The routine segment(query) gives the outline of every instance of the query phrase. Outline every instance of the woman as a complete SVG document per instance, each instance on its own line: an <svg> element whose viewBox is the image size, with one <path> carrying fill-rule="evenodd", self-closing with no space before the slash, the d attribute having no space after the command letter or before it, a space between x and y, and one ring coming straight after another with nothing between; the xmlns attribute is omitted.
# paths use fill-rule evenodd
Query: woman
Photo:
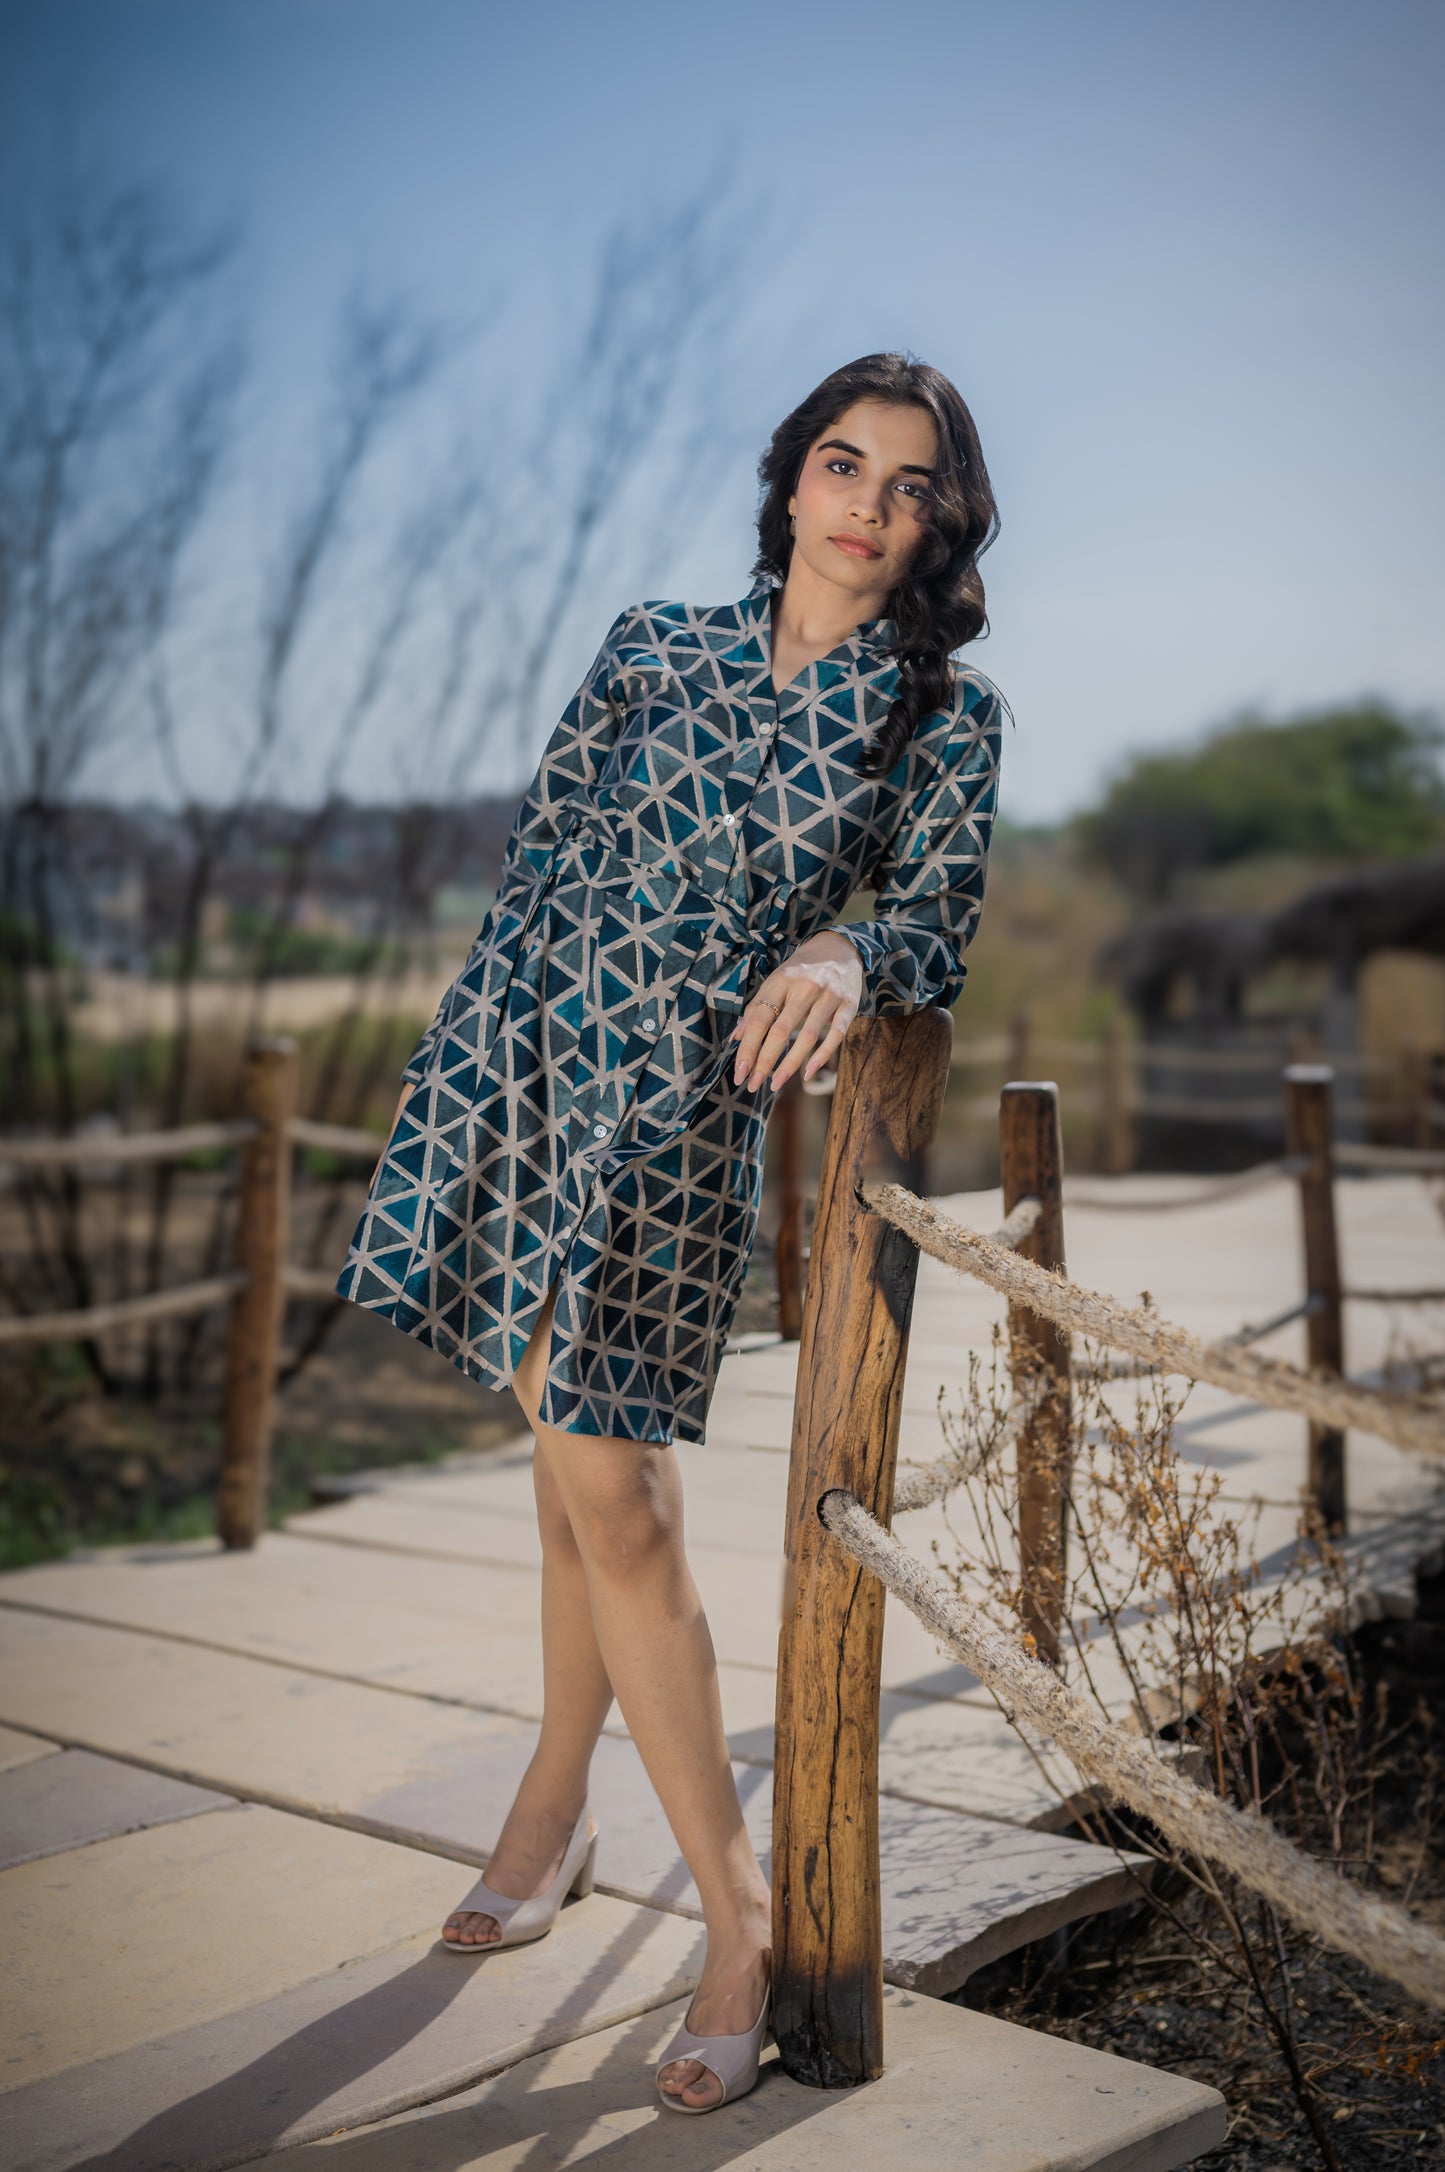
<svg viewBox="0 0 1445 2172"><path fill-rule="evenodd" d="M486 1870L443 1928L447 1945L469 1955L545 1932L567 1892L590 1890L596 1841L586 1803L590 1755L615 1696L697 1886L707 1929L706 1961L686 2020L657 2075L664 2103L704 2112L753 2086L769 2013L770 1899L731 1776L712 1641L682 1545L682 1489L673 1441L699 1441L755 1235L770 1098L790 1076L831 1065L855 1015L954 1004L979 916L997 791L1001 698L984 676L949 659L987 625L977 561L999 522L972 418L954 386L926 364L878 353L833 373L780 424L761 462L760 550L748 596L720 607L644 602L621 612L547 747L507 844L499 890L469 957L404 1071L407 1086L336 1288L491 1386L511 1384L535 1434L534 1483L542 1544L544 1712L538 1743ZM856 888L876 890L874 918L833 926Z"/></svg>

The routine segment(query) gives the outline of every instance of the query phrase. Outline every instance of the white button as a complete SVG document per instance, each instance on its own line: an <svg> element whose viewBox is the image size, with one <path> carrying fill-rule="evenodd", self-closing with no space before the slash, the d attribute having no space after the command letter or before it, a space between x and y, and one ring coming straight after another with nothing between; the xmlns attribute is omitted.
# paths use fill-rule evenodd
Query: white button
<svg viewBox="0 0 1445 2172"><path fill-rule="evenodd" d="M776 728L774 724L770 723L766 723L762 725L761 730L764 736L771 735Z"/></svg>
<svg viewBox="0 0 1445 2172"><path fill-rule="evenodd" d="M593 1125L593 1133L596 1138L604 1138L607 1134L608 1128L605 1123L599 1123Z"/></svg>
<svg viewBox="0 0 1445 2172"><path fill-rule="evenodd" d="M734 814L728 812L723 819L725 826L734 826L736 819Z"/></svg>
<svg viewBox="0 0 1445 2172"><path fill-rule="evenodd" d="M658 1025L656 1019L645 1019L639 1022L639 1030L646 1034L655 1034L658 1030Z"/></svg>

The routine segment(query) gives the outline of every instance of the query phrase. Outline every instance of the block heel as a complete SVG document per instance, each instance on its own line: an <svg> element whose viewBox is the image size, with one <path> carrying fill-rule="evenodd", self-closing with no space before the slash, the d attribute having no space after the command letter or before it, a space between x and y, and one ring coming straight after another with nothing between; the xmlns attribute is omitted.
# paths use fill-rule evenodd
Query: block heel
<svg viewBox="0 0 1445 2172"><path fill-rule="evenodd" d="M580 1898L586 1897L594 1891L595 1868L598 1833L593 1832L588 1843L586 1855L569 1889L570 1896Z"/></svg>

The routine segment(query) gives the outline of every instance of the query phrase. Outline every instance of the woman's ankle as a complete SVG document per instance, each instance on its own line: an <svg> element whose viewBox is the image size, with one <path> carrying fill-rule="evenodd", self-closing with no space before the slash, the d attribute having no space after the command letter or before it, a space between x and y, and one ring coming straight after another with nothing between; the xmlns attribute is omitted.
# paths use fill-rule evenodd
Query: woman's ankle
<svg viewBox="0 0 1445 2172"><path fill-rule="evenodd" d="M579 1780L575 1773L552 1773L545 1770L529 1769L518 1788L513 1807L521 1807L529 1817L572 1828L588 1798L589 1780L585 1772Z"/></svg>
<svg viewBox="0 0 1445 2172"><path fill-rule="evenodd" d="M733 1910L705 1917L708 1955L718 1961L736 1966L749 1961L760 1954L771 1957L772 1929L770 1909Z"/></svg>

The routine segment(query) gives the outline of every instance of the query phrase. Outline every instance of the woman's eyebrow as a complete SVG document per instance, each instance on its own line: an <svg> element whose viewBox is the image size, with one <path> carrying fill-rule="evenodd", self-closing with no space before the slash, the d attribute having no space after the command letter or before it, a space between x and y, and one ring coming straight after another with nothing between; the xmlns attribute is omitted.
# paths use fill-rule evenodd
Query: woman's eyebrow
<svg viewBox="0 0 1445 2172"><path fill-rule="evenodd" d="M843 440L834 438L822 442L818 450L837 448L858 459L866 459L867 455L860 449ZM913 464L903 464L898 472L916 474L931 478L935 471L930 467Z"/></svg>

